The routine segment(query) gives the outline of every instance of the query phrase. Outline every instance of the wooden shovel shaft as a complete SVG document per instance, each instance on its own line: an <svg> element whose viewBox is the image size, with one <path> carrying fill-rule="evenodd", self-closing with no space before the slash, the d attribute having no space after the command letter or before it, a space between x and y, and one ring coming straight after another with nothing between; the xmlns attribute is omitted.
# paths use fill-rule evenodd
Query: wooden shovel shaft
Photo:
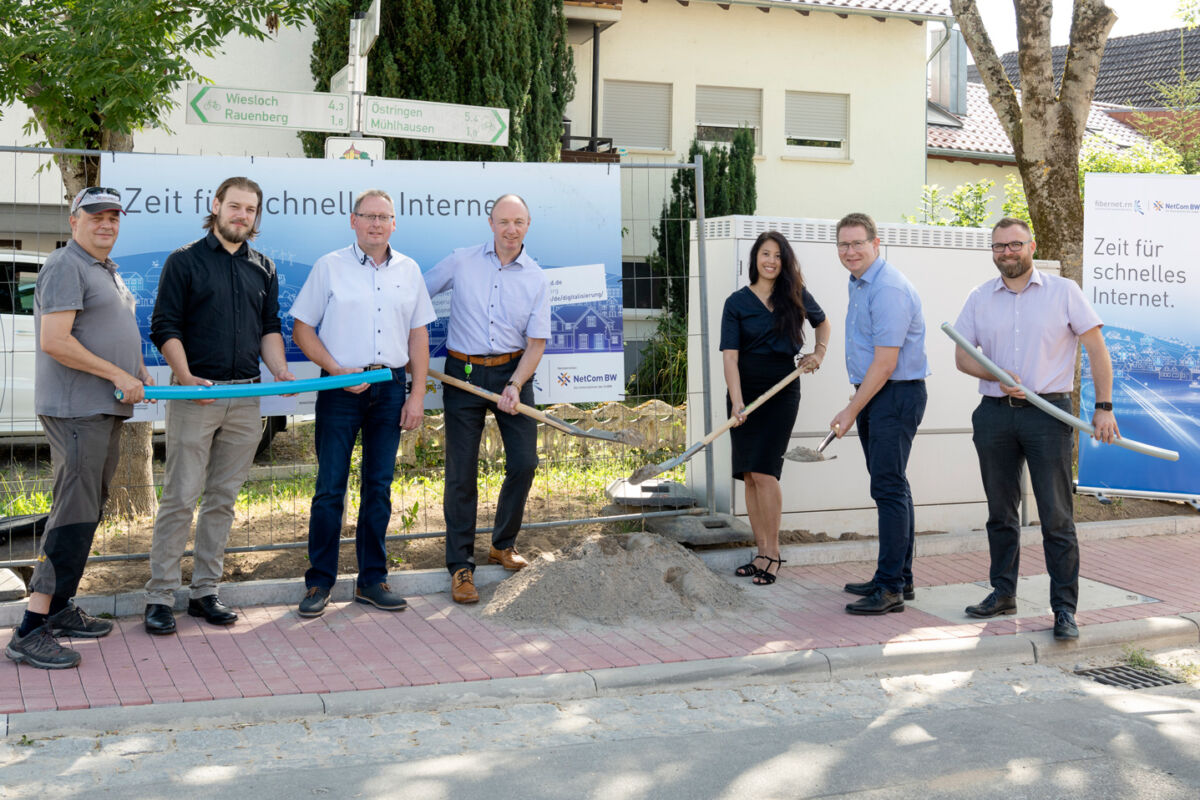
<svg viewBox="0 0 1200 800"><path fill-rule="evenodd" d="M766 391L744 408L743 414L748 415L754 411L796 379L805 371L803 367L798 367ZM736 414L701 440L700 445L706 446L738 423Z"/></svg>
<svg viewBox="0 0 1200 800"><path fill-rule="evenodd" d="M433 369L428 369L428 375L444 383L466 391L493 402L499 402L500 395L469 383L452 377ZM530 417L557 429L567 431L562 425L551 419L544 413L528 405L518 402L515 409L520 413Z"/></svg>

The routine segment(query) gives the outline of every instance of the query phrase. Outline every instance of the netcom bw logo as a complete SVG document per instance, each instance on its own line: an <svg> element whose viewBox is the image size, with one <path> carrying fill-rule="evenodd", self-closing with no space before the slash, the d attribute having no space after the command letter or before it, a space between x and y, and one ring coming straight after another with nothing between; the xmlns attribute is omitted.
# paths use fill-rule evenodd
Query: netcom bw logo
<svg viewBox="0 0 1200 800"><path fill-rule="evenodd" d="M1153 210L1157 212L1162 212L1164 209L1164 203L1160 200L1155 200L1153 203Z"/></svg>
<svg viewBox="0 0 1200 800"><path fill-rule="evenodd" d="M566 387L570 385L570 378L567 372L562 372L557 376L557 381L561 387Z"/></svg>

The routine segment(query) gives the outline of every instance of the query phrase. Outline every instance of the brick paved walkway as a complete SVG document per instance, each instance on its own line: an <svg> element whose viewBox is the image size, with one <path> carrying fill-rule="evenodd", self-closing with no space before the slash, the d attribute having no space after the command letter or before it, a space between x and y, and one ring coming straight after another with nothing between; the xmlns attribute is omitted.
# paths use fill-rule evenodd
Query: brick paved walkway
<svg viewBox="0 0 1200 800"><path fill-rule="evenodd" d="M845 581L869 579L874 564L847 563L784 569L776 586L747 589L766 606L762 612L746 618L574 629L554 627L515 628L480 618L478 610L455 606L446 594L411 597L409 610L396 615L353 603L331 604L323 617L302 621L291 606L246 606L237 625L222 629L179 614L177 636L151 637L142 630L141 618L122 618L110 637L72 642L84 658L76 670L44 671L0 659L0 713L176 703L201 700L361 690L448 683L868 644L1006 635L1051 628L1051 617L952 622L914 609L878 617L857 617L844 614L843 605L854 598L840 591ZM1083 542L1081 575L1162 601L1079 613L1077 619L1086 640L1088 625L1200 611L1200 535L1183 534ZM918 588L985 580L989 569L986 552L918 558L915 569ZM1045 572L1040 546L1023 548L1022 576Z"/></svg>

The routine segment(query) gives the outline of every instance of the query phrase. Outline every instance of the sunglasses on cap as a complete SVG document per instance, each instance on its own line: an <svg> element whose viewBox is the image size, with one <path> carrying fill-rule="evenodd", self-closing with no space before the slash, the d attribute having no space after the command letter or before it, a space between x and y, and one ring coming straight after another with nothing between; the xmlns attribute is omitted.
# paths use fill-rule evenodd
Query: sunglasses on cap
<svg viewBox="0 0 1200 800"><path fill-rule="evenodd" d="M70 213L73 214L81 208L87 209L92 206L100 206L99 210L116 210L124 212L119 191L111 188L94 186L81 190L75 197L70 208Z"/></svg>

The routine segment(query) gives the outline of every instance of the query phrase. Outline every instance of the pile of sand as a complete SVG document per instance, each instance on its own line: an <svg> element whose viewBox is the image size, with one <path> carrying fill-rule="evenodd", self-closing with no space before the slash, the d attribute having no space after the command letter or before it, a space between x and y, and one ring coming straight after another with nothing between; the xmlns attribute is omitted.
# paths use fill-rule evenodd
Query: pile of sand
<svg viewBox="0 0 1200 800"><path fill-rule="evenodd" d="M604 624L619 624L630 618L664 619L705 618L755 605L744 596L744 590L714 574L700 559L675 542L653 534L637 533L626 536L595 536L565 551L541 554L528 567L501 583L481 614L508 622L562 624L580 621Z"/></svg>

